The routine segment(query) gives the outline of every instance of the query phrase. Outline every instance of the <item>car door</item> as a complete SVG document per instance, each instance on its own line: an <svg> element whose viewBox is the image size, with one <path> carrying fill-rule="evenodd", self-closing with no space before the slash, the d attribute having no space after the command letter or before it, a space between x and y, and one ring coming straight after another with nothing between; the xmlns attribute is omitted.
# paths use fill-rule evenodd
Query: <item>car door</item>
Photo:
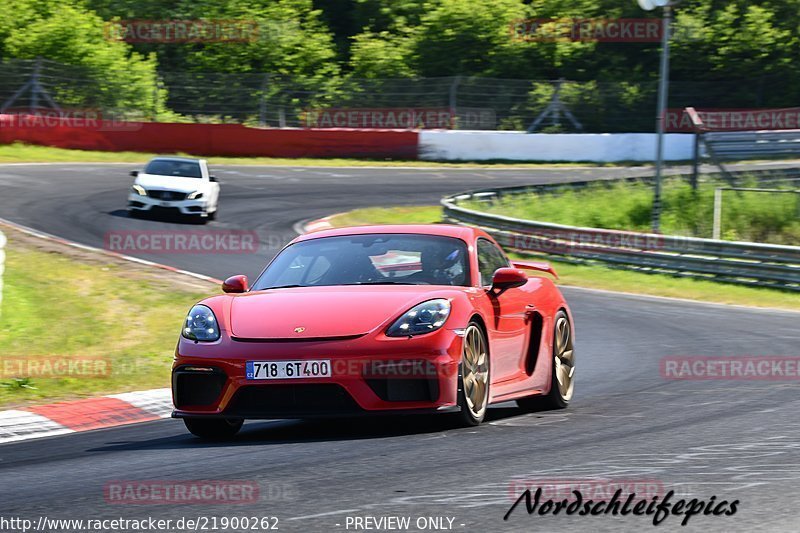
<svg viewBox="0 0 800 533"><path fill-rule="evenodd" d="M492 312L491 323L486 325L492 330L490 352L491 360L492 382L501 382L519 377L520 370L525 353L528 323L525 292L517 288L506 290L498 293L490 290L494 272L499 268L511 266L509 261L497 245L485 238L478 238L476 245L480 283L486 292Z"/></svg>

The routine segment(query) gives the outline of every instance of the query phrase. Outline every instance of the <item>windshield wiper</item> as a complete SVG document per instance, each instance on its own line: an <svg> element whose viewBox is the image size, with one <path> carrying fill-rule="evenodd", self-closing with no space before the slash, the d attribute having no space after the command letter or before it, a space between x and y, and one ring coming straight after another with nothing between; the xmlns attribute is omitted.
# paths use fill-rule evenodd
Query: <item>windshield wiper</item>
<svg viewBox="0 0 800 533"><path fill-rule="evenodd" d="M309 286L296 284L291 284L289 285L275 286L271 287L267 287L265 290L277 289L290 288L307 287Z"/></svg>

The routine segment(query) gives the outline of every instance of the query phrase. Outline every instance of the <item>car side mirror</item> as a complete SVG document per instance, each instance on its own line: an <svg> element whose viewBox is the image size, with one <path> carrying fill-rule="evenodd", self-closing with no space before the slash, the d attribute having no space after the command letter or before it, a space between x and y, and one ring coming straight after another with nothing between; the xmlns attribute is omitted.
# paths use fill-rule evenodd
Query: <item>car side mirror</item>
<svg viewBox="0 0 800 533"><path fill-rule="evenodd" d="M496 270L492 279L492 289L496 289L503 290L522 286L526 284L529 278L525 272L516 268L504 267Z"/></svg>
<svg viewBox="0 0 800 533"><path fill-rule="evenodd" d="M130 176L135 177L137 177L140 171L134 170L130 172Z"/></svg>
<svg viewBox="0 0 800 533"><path fill-rule="evenodd" d="M212 182L217 182L218 184L218 179L214 176L209 176L209 181Z"/></svg>
<svg viewBox="0 0 800 533"><path fill-rule="evenodd" d="M236 275L226 279L222 285L223 292L228 293L245 293L248 289L248 280L247 276L243 275Z"/></svg>

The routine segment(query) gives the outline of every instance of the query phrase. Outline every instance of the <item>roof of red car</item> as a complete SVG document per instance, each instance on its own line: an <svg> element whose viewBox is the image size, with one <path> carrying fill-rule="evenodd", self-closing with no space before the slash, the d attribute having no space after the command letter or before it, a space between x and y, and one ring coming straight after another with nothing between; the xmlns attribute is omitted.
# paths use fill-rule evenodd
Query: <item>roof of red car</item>
<svg viewBox="0 0 800 533"><path fill-rule="evenodd" d="M479 235L486 235L483 230L471 227L445 224L422 224L410 225L378 225L345 227L321 230L307 233L296 238L295 242L324 237L381 233L401 234L399 233L434 235L459 238L468 241Z"/></svg>

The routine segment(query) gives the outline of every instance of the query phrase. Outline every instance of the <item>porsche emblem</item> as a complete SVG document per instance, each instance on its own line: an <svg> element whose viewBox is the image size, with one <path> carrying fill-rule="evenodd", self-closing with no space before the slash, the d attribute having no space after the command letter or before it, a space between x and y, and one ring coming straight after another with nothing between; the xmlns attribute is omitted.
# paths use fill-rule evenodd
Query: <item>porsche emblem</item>
<svg viewBox="0 0 800 533"><path fill-rule="evenodd" d="M303 327L296 327L295 329L294 327L294 332L299 334L305 331L305 328Z"/></svg>

